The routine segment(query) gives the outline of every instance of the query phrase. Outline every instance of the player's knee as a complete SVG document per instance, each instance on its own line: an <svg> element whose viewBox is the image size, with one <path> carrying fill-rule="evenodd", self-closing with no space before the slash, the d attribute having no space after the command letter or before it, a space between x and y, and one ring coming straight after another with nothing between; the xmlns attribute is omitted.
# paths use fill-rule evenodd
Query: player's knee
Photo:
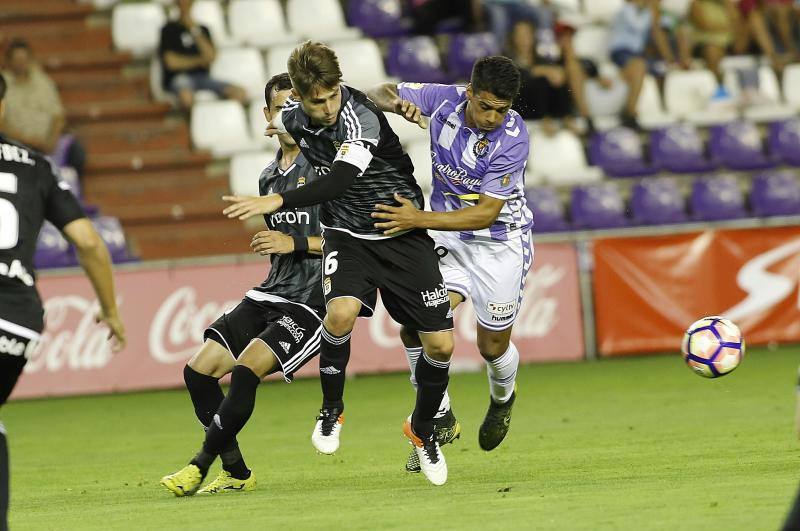
<svg viewBox="0 0 800 531"><path fill-rule="evenodd" d="M446 336L441 338L438 338L434 341L430 341L425 346L425 354L429 357L437 361L450 361L454 347L454 342L452 336Z"/></svg>
<svg viewBox="0 0 800 531"><path fill-rule="evenodd" d="M188 361L187 366L199 373L208 376L220 378L231 371L235 362L229 352L223 347L217 343L208 339L201 349Z"/></svg>
<svg viewBox="0 0 800 531"><path fill-rule="evenodd" d="M417 331L409 328L405 326L401 326L400 331L400 337L402 342L405 347L418 347L422 345Z"/></svg>
<svg viewBox="0 0 800 531"><path fill-rule="evenodd" d="M347 308L339 308L333 309L329 308L325 318L324 324L327 331L332 334L338 336L343 336L351 332L354 326L358 314L351 311Z"/></svg>
<svg viewBox="0 0 800 531"><path fill-rule="evenodd" d="M491 360L498 358L506 352L509 348L510 338L504 336L486 335L482 337L478 337L477 345L480 352L484 359Z"/></svg>
<svg viewBox="0 0 800 531"><path fill-rule="evenodd" d="M251 370L255 375L261 378L276 371L279 365L276 356L270 348L262 341L255 340L251 342L238 358L236 364L238 366L244 366Z"/></svg>

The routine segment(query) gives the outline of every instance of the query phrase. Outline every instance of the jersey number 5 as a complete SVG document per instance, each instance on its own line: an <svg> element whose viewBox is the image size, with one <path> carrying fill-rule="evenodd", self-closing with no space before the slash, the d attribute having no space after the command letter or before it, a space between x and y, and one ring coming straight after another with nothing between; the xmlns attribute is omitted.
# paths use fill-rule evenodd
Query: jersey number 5
<svg viewBox="0 0 800 531"><path fill-rule="evenodd" d="M17 210L13 203L6 199L0 198L0 250L13 248L17 245L19 234L19 215ZM10 173L0 172L0 192L15 194L17 193L17 176Z"/></svg>

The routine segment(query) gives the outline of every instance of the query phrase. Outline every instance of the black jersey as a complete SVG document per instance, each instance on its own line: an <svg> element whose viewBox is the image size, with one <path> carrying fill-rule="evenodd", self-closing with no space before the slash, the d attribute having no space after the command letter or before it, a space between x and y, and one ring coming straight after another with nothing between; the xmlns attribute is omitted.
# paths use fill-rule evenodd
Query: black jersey
<svg viewBox="0 0 800 531"><path fill-rule="evenodd" d="M325 306L321 285L321 256L302 252L294 252L281 255L272 255L270 272L266 280L258 287L254 288L258 292L278 296L286 300L306 305L320 313ZM289 168L283 172L278 165L282 154L279 150L275 160L262 171L259 181L260 194L279 193L295 189L317 178L313 166L300 154ZM301 208L280 210L264 217L268 228L291 236L304 237L320 235L319 205Z"/></svg>
<svg viewBox="0 0 800 531"><path fill-rule="evenodd" d="M44 220L48 220L60 230L70 222L86 216L67 183L60 181L50 162L40 154L25 146L0 135L0 298L7 300L6 296L33 296L38 300L35 285L35 274L33 262L38 236Z"/></svg>
<svg viewBox="0 0 800 531"><path fill-rule="evenodd" d="M352 164L361 170L353 185L340 197L322 205L320 216L322 227L346 231L355 236L373 239L385 238L383 230L374 228L375 220L371 215L377 203L397 204L392 195L396 192L412 201L418 209L424 208L423 195L413 175L414 168L410 158L403 150L397 136L391 128L381 110L363 93L352 88L342 85L342 104L337 122L333 126L320 128L312 124L299 102L288 100L283 109L280 120L287 131L295 140L303 153L320 175L327 175L334 161L341 160Z"/></svg>

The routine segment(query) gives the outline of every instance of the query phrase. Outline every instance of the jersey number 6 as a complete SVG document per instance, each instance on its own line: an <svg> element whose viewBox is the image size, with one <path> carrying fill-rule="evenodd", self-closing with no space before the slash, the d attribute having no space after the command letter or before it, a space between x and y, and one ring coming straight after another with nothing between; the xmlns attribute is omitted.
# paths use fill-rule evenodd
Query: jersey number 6
<svg viewBox="0 0 800 531"><path fill-rule="evenodd" d="M18 242L19 232L19 214L13 203L6 199L0 198L0 250L5 249L10 249L16 246ZM16 175L10 173L0 172L0 192L4 192L13 194L17 194L17 179Z"/></svg>
<svg viewBox="0 0 800 531"><path fill-rule="evenodd" d="M324 264L324 274L329 275L333 274L338 268L338 262L335 257L338 255L338 251L333 251L325 257Z"/></svg>

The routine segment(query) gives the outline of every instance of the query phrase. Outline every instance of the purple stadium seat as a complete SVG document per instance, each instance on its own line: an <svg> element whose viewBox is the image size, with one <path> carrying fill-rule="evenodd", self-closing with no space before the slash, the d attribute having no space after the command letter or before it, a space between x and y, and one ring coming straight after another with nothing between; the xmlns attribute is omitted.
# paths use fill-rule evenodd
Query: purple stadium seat
<svg viewBox="0 0 800 531"><path fill-rule="evenodd" d="M374 38L390 37L408 34L411 25L410 21L402 16L402 4L400 0L349 0L347 4L347 16L349 24L359 28L367 35Z"/></svg>
<svg viewBox="0 0 800 531"><path fill-rule="evenodd" d="M685 199L675 179L666 177L664 178L645 179L633 187L631 198L632 217L636 223L649 225L679 223L688 221Z"/></svg>
<svg viewBox="0 0 800 531"><path fill-rule="evenodd" d="M534 224L536 232L553 232L569 230L569 225L565 219L565 208L560 198L554 189L549 187L537 187L526 190L525 194L529 207L534 215Z"/></svg>
<svg viewBox="0 0 800 531"><path fill-rule="evenodd" d="M643 149L640 139L637 133L630 129L622 127L598 133L592 137L589 148L590 163L599 166L609 175L616 177L643 176L656 174L657 170L651 166L644 160Z"/></svg>
<svg viewBox="0 0 800 531"><path fill-rule="evenodd" d="M754 215L759 216L794 215L800 214L800 186L795 173L789 170L773 172L766 172L754 177L750 195L751 205Z"/></svg>
<svg viewBox="0 0 800 531"><path fill-rule="evenodd" d="M626 208L616 183L608 182L574 187L572 193L571 208L574 227L580 229L593 229L622 227L630 225L626 213Z"/></svg>
<svg viewBox="0 0 800 531"><path fill-rule="evenodd" d="M426 36L418 36L407 38L400 38L392 41L389 47L387 58L387 73L403 80L418 82L443 83L448 82L448 77L443 71L438 49L432 37Z"/></svg>
<svg viewBox="0 0 800 531"><path fill-rule="evenodd" d="M702 141L695 126L687 123L673 125L653 131L650 138L650 150L653 164L661 169L676 173L693 173L710 171L717 168L717 164L706 159L704 153L705 149Z"/></svg>
<svg viewBox="0 0 800 531"><path fill-rule="evenodd" d="M777 164L765 155L760 135L758 129L753 123L745 121L738 121L730 123L714 126L710 128L709 148L712 158L728 168L736 170L747 170L764 169L773 167Z"/></svg>
<svg viewBox="0 0 800 531"><path fill-rule="evenodd" d="M742 218L747 216L743 193L735 175L726 174L697 178L693 184L690 202L693 219L700 221L710 221Z"/></svg>
<svg viewBox="0 0 800 531"><path fill-rule="evenodd" d="M114 217L105 216L101 216L96 218L92 219L92 223L102 239L106 243L113 262L116 263L138 260L134 257L132 257L128 251L124 232L118 219Z"/></svg>
<svg viewBox="0 0 800 531"><path fill-rule="evenodd" d="M493 33L474 33L470 34L456 34L451 38L448 55L448 67L452 78L456 80L467 80L470 78L473 65L477 59L485 56L496 55L500 53L501 47Z"/></svg>
<svg viewBox="0 0 800 531"><path fill-rule="evenodd" d="M784 163L796 166L800 166L800 118L793 118L793 119L781 122L772 123L769 127L769 145L771 154L781 159Z"/></svg>
<svg viewBox="0 0 800 531"><path fill-rule="evenodd" d="M67 241L58 230L51 224L47 222L43 224L39 234L34 259L34 266L38 269L65 267L69 267L77 265L77 260L72 248Z"/></svg>

